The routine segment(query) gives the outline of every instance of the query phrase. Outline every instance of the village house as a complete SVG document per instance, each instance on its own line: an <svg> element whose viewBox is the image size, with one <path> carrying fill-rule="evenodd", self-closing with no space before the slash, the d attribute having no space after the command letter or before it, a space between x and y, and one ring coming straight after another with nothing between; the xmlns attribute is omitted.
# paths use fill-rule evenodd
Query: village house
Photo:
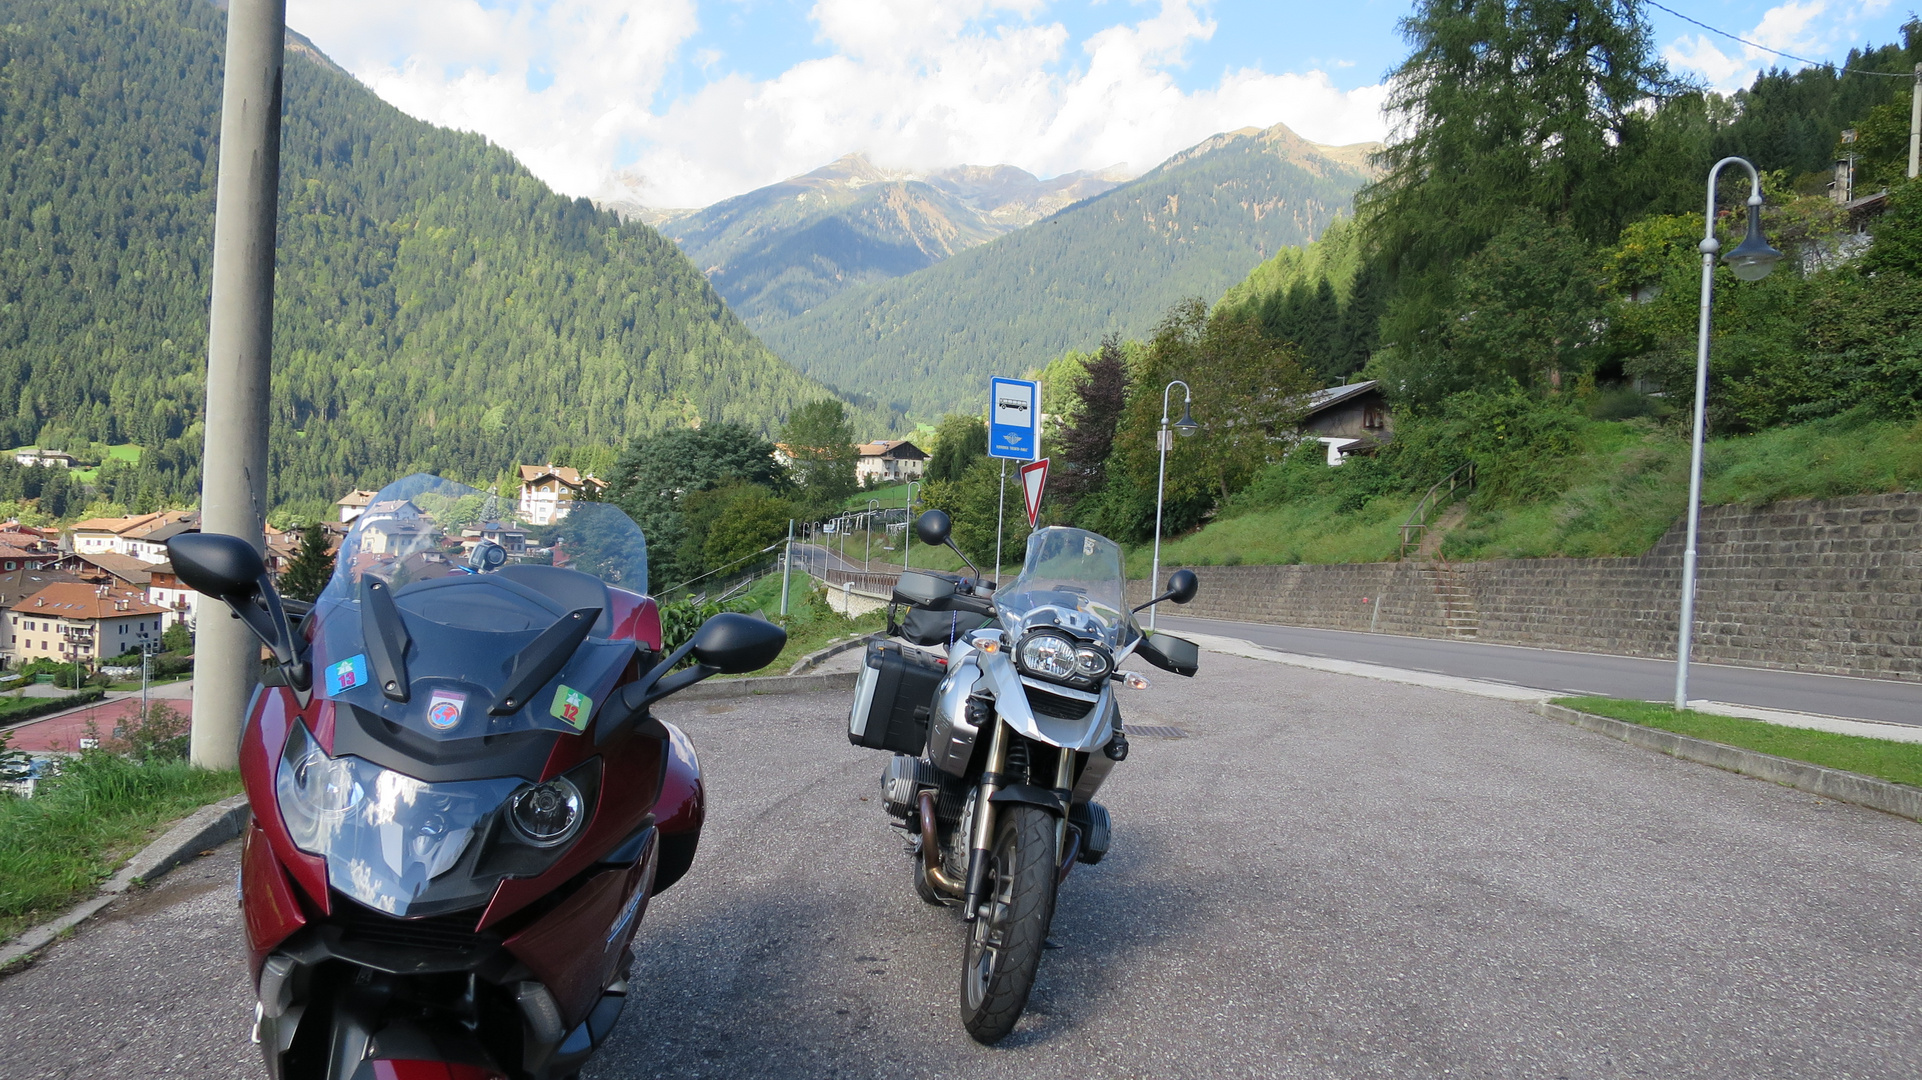
<svg viewBox="0 0 1922 1080"><path fill-rule="evenodd" d="M51 584L16 604L6 615L8 637L7 660L14 668L42 657L63 661L93 661L125 654L150 641L159 641L164 610L146 601L140 593L76 582Z"/></svg>
<svg viewBox="0 0 1922 1080"><path fill-rule="evenodd" d="M190 630L196 628L198 593L181 582L175 573L171 563L167 562L152 567L146 593L147 602L164 610L162 630L184 622Z"/></svg>
<svg viewBox="0 0 1922 1080"><path fill-rule="evenodd" d="M606 483L591 475L583 475L573 468L550 463L543 466L520 465L519 514L528 523L539 526L548 525L565 517L571 508L570 502L588 492L599 493L607 487Z"/></svg>
<svg viewBox="0 0 1922 1080"><path fill-rule="evenodd" d="M109 553L137 558L149 562L160 562L166 560L165 540L182 532L192 531L198 527L198 513L194 511L171 510L120 518L93 518L75 524L70 531L72 552L85 555Z"/></svg>
<svg viewBox="0 0 1922 1080"><path fill-rule="evenodd" d="M866 486L872 486L879 483L920 479L924 472L928 455L910 442L903 440L883 440L857 446L856 481Z"/></svg>
<svg viewBox="0 0 1922 1080"><path fill-rule="evenodd" d="M364 511L358 525L360 531L359 554L401 556L425 546L432 534L432 525L409 500L389 500L371 504Z"/></svg>
<svg viewBox="0 0 1922 1080"><path fill-rule="evenodd" d="M368 507L379 492L359 489L355 489L334 503L339 509L339 521L344 524L350 523Z"/></svg>
<svg viewBox="0 0 1922 1080"><path fill-rule="evenodd" d="M1314 438L1326 448L1328 466L1339 466L1347 456L1373 453L1391 440L1393 427L1385 396L1376 380L1365 381L1319 390L1309 395L1307 408L1298 427L1304 436Z"/></svg>
<svg viewBox="0 0 1922 1080"><path fill-rule="evenodd" d="M51 568L93 585L105 585L144 592L149 584L154 564L131 556L108 552L85 554L76 552L65 556L50 564Z"/></svg>
<svg viewBox="0 0 1922 1080"><path fill-rule="evenodd" d="M15 462L22 466L40 466L45 467L56 466L71 469L76 466L76 459L70 454L55 450L41 450L37 448L28 447L15 451Z"/></svg>

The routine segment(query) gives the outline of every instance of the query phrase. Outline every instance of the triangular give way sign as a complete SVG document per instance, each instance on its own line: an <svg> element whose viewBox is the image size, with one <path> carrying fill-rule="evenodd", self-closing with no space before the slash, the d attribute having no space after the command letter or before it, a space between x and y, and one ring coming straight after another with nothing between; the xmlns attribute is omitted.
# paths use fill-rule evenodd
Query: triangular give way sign
<svg viewBox="0 0 1922 1080"><path fill-rule="evenodd" d="M1040 503L1045 487L1049 459L1044 458L1021 466L1019 471L1026 501L1026 508L1031 528L1035 528Z"/></svg>

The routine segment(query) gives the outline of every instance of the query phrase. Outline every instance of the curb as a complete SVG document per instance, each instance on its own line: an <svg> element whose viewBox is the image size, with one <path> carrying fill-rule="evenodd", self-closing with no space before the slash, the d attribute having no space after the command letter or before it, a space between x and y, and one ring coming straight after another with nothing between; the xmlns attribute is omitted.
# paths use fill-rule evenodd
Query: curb
<svg viewBox="0 0 1922 1080"><path fill-rule="evenodd" d="M857 672L772 676L706 681L674 694L670 700L677 701L711 700L715 699L772 694L792 694L831 691L850 691L854 689Z"/></svg>
<svg viewBox="0 0 1922 1080"><path fill-rule="evenodd" d="M22 932L13 941L0 948L0 972L7 971L32 956L136 886L144 886L207 849L226 842L240 835L252 815L243 794L206 806L185 817L131 859L101 887L100 894L73 907L59 917Z"/></svg>
<svg viewBox="0 0 1922 1080"><path fill-rule="evenodd" d="M865 647L870 641L882 639L886 636L884 632L876 632L864 635L859 635L846 641L834 644L803 657L789 669L786 676L796 676L805 674L832 657L859 647Z"/></svg>
<svg viewBox="0 0 1922 1080"><path fill-rule="evenodd" d="M1680 759L1703 764L1922 822L1922 788L1916 788L1849 772L1682 735L1543 702L1536 710L1541 715Z"/></svg>

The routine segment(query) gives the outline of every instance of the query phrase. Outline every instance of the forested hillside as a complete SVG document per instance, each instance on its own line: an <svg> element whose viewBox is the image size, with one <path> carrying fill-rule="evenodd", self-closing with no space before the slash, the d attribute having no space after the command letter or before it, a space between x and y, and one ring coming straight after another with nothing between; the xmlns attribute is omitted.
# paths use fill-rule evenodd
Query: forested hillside
<svg viewBox="0 0 1922 1080"><path fill-rule="evenodd" d="M845 391L869 392L897 410L929 418L947 410L978 408L990 374L1016 374L1041 366L1068 349L1088 347L1108 332L1142 336L1183 296L1217 296L1278 250L1308 242L1326 228L1366 178L1357 166L1336 161L1280 125L1213 137L1139 178L1037 223L902 278L846 292L796 319L761 327L768 344L807 373Z"/></svg>
<svg viewBox="0 0 1922 1080"><path fill-rule="evenodd" d="M1162 552L1166 561L1362 561L1400 556L1399 527L1431 485L1472 462L1474 493L1427 534L1427 555L1454 558L1633 555L1648 549L1686 506L1697 358L1705 179L1716 160L1738 154L1761 169L1763 233L1785 255L1762 280L1741 280L1723 263L1714 268L1704 487L1707 499L1750 502L1913 489L1922 473L1922 183L1905 176L1912 73L1922 57L1922 21L1905 24L1903 43L1853 50L1844 66L1769 72L1728 98L1679 80L1657 53L1639 0L1419 0L1403 28L1412 50L1390 79L1393 111L1412 118L1403 138L1376 158L1384 173L1356 196L1357 211L1307 247L1278 254L1184 326L1180 308L1147 344L1114 343L1111 376L1093 378L1092 339L1048 370L1064 428L1049 450L1057 470L1089 479L1080 492L1051 494L1056 516L1135 542L1153 537L1157 465L1152 438L1168 378L1190 381L1202 432L1169 453L1167 535L1202 529ZM1209 441L1249 427L1202 414L1249 398L1221 376L1240 355L1292 357L1323 386L1356 375L1381 381L1393 428L1331 469L1321 444L1278 437L1240 468L1197 483L1222 456ZM1722 171L1712 227L1725 255L1741 242L1749 223L1749 174L1736 165ZM1845 205L1829 187L1839 156L1856 159L1855 199Z"/></svg>
<svg viewBox="0 0 1922 1080"><path fill-rule="evenodd" d="M273 414L274 499L327 497L419 467L484 478L519 460L544 460L560 446L623 446L631 435L690 422L732 420L771 432L791 406L822 392L760 345L676 247L653 230L556 194L482 137L438 129L404 116L315 54L291 48L287 59ZM0 362L0 444L134 443L144 447L136 488L178 498L197 491L224 14L203 0L0 0Z"/></svg>
<svg viewBox="0 0 1922 1080"><path fill-rule="evenodd" d="M1074 173L1044 181L1011 166L957 167L922 176L878 169L861 154L850 154L824 167L661 222L658 227L684 249L742 318L755 327L795 317L852 287L902 276L1034 221L1073 202L1109 190L1121 181L1101 174Z"/></svg>

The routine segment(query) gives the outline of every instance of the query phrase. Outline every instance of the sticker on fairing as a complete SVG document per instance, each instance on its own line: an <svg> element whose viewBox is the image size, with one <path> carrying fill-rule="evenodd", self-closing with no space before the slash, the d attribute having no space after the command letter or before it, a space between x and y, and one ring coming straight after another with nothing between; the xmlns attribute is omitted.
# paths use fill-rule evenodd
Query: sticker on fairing
<svg viewBox="0 0 1922 1080"><path fill-rule="evenodd" d="M565 721L578 729L584 730L589 721L593 705L592 698L582 693L563 685L558 687L550 709L552 715Z"/></svg>
<svg viewBox="0 0 1922 1080"><path fill-rule="evenodd" d="M365 654L357 654L330 665L325 670L324 685L329 696L334 696L360 685L367 680L367 658Z"/></svg>
<svg viewBox="0 0 1922 1080"><path fill-rule="evenodd" d="M446 730L456 727L461 721L466 695L444 691L437 691L431 696L427 714L428 724L437 730Z"/></svg>

